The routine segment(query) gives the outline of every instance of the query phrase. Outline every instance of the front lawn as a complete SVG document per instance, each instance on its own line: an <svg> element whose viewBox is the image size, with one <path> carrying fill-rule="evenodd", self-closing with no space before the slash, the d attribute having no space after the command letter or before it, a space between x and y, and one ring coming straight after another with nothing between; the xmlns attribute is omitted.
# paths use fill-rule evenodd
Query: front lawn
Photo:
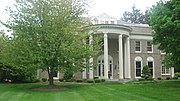
<svg viewBox="0 0 180 101"><path fill-rule="evenodd" d="M49 91L45 91L33 90L32 88L43 86L47 86L45 85L40 83L30 84L0 84L0 101L179 101L180 99L180 80L176 80L178 81L162 81L154 83L130 83L126 84L112 83L92 84L62 84L58 85L67 89Z"/></svg>

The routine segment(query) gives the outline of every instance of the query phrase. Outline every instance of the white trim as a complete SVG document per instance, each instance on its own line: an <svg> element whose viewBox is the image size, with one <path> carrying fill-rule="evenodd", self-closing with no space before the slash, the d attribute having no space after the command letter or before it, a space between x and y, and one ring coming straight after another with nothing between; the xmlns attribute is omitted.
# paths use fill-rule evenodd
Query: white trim
<svg viewBox="0 0 180 101"><path fill-rule="evenodd" d="M161 69L161 75L171 75L171 74L170 71L171 73L171 68L168 68L162 66L165 64L162 64ZM165 69L165 73L162 72L163 68ZM167 73L167 69L168 69L168 72L170 73Z"/></svg>
<svg viewBox="0 0 180 101"><path fill-rule="evenodd" d="M148 36L140 35L130 35L130 39L134 39L143 40L152 40L154 38L152 36Z"/></svg>
<svg viewBox="0 0 180 101"><path fill-rule="evenodd" d="M135 53L141 53L142 51L141 52L142 48L142 42L139 40L135 40ZM140 43L140 51L136 51L136 42L139 41Z"/></svg>
<svg viewBox="0 0 180 101"><path fill-rule="evenodd" d="M59 70L57 73L57 77L54 77L52 78L56 80L59 79Z"/></svg>
<svg viewBox="0 0 180 101"><path fill-rule="evenodd" d="M148 51L148 44L147 43L153 40L148 40L147 39L146 44L147 53L153 53L153 44L151 42L151 46L152 50L151 48L152 51Z"/></svg>
<svg viewBox="0 0 180 101"><path fill-rule="evenodd" d="M152 58L151 56L147 58L146 64L148 65L148 62L153 62L153 78L155 78L155 70L154 63L155 65L154 61L155 63L153 56Z"/></svg>
<svg viewBox="0 0 180 101"><path fill-rule="evenodd" d="M101 72L101 76L99 77L104 78L105 78L105 65L104 67L104 71L102 71L102 67L104 64L103 62L102 64L102 59L104 62L104 55L99 55L101 56L98 56L97 60L97 64L98 64L96 68L97 68L97 76L99 76L99 64L101 65L100 69L101 67L101 71L100 72ZM111 65L112 63L112 77L111 75L110 79L113 79L113 72L114 74L113 68L114 70L113 65L113 60L112 56L108 55L108 72L109 70L110 61L112 61ZM103 77L102 72L104 72L104 76ZM99 62L100 60L100 63ZM108 77L108 79L109 79L109 78Z"/></svg>
<svg viewBox="0 0 180 101"><path fill-rule="evenodd" d="M135 73L135 78L141 78L141 75L140 77L136 76L136 61L140 61L141 63L141 72L142 74L143 64L143 60L140 56L136 56L138 57L135 57L134 61Z"/></svg>

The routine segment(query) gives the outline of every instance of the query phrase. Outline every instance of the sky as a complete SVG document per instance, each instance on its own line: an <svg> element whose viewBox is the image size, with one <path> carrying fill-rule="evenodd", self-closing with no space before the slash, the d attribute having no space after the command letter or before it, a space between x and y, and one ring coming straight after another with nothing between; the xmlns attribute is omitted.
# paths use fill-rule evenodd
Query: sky
<svg viewBox="0 0 180 101"><path fill-rule="evenodd" d="M153 5L154 5L160 0L91 0L91 2L89 4L90 7L88 8L89 10L89 16L97 16L103 13L105 13L113 17L120 18L125 11L130 11L133 5L137 6L135 7L137 8L141 10L141 11L145 11L145 10ZM0 0L0 20L4 22L9 18L8 14L5 10L7 6L12 7L13 7L13 3L15 3L15 0ZM1 26L0 26L1 29L3 27Z"/></svg>
<svg viewBox="0 0 180 101"><path fill-rule="evenodd" d="M139 9L141 9L141 11L145 11L148 7L150 7L160 0L91 0L92 2L88 5L90 5L89 10L89 15L93 16L97 16L103 13L106 13L113 17L117 17L118 18L122 16L123 12L128 11L126 10L130 11L132 6L134 5ZM14 0L0 0L0 20L4 21L8 19L8 15L5 10L6 8L6 6L8 6L12 7L14 2L16 1Z"/></svg>

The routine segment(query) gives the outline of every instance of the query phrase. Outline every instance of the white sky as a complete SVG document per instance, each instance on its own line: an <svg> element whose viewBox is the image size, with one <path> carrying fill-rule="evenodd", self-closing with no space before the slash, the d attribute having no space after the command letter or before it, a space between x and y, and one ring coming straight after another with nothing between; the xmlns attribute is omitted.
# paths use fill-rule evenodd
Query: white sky
<svg viewBox="0 0 180 101"><path fill-rule="evenodd" d="M155 4L156 4L157 1L160 1L158 0L92 0L92 3L90 3L89 15L95 16L99 15L103 13L106 13L113 17L117 17L118 18L122 16L123 12L125 12L127 10L129 11L133 5L134 3L137 8L143 10L141 11L145 11L148 7L150 7ZM8 19L8 15L5 10L7 6L11 6L12 7L14 2L16 1L14 0L0 0L0 20L2 21L6 21Z"/></svg>
<svg viewBox="0 0 180 101"><path fill-rule="evenodd" d="M89 11L89 15L92 16L97 16L103 13L107 13L109 15L113 17L120 18L124 12L128 10L129 11L130 11L132 6L135 5L136 7L137 8L142 10L140 11L145 11L148 7L152 7L150 6L157 4L155 3L159 1L160 0L89 0L92 1L89 5L90 5ZM8 14L5 10L7 6L12 7L13 7L13 3L15 3L15 0L0 0L0 20L4 22L9 18ZM0 25L0 30L5 28L1 26Z"/></svg>
<svg viewBox="0 0 180 101"><path fill-rule="evenodd" d="M89 14L95 16L99 15L103 13L106 13L113 17L115 17L120 18L124 12L128 10L129 12L134 4L136 7L137 8L144 12L147 8L152 7L150 6L157 4L155 3L161 0L93 0L92 5L91 3L91 8Z"/></svg>

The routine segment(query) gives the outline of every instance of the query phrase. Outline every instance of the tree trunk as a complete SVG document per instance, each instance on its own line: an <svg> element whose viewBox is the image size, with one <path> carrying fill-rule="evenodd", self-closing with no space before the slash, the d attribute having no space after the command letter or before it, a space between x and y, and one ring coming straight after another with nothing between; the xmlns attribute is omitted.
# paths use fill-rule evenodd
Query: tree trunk
<svg viewBox="0 0 180 101"><path fill-rule="evenodd" d="M48 69L49 81L49 86L53 86L54 85L53 74L52 70L49 68Z"/></svg>

